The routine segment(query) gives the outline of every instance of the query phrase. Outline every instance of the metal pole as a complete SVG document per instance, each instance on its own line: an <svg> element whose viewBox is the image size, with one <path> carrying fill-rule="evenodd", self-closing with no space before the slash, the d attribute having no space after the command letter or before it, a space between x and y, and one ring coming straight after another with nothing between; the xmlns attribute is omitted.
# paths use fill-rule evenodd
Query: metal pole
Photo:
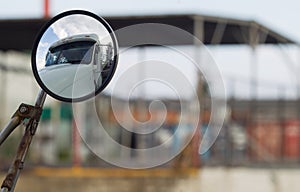
<svg viewBox="0 0 300 192"><path fill-rule="evenodd" d="M1 67L0 65L1 72L0 76L1 80L1 87L0 91L1 93L0 98L1 110L4 114L7 110L6 104L7 98L7 71L5 70L5 66L7 66L3 63L0 63ZM6 118L5 115L1 115L0 124L1 128L2 127L4 126L5 118Z"/></svg>
<svg viewBox="0 0 300 192"><path fill-rule="evenodd" d="M9 170L7 175L2 184L2 187L1 192L13 192L17 182L20 172L23 168L24 163L25 159L27 153L33 137L36 131L39 122L40 116L40 114L38 117L29 119L28 123L27 123L25 132L19 145L17 152L17 154ZM40 90L37 97L35 104L36 107L42 108L46 97L46 93L42 90Z"/></svg>
<svg viewBox="0 0 300 192"><path fill-rule="evenodd" d="M73 154L72 155L73 167L80 167L81 165L80 148L80 142L81 142L79 133L78 132L77 126L74 117L72 120L72 150Z"/></svg>
<svg viewBox="0 0 300 192"><path fill-rule="evenodd" d="M256 52L256 48L259 42L259 38L258 27L254 22L249 30L249 45L251 49L250 78L251 78L250 83L250 100L249 105L250 103L249 110L248 125L248 129L250 129L250 133L252 133L252 129L256 127L257 123L256 125L257 101L256 103L257 97L258 76L258 64ZM252 159L256 160L254 156L255 156L256 145L250 145L249 155L249 159L254 160Z"/></svg>
<svg viewBox="0 0 300 192"><path fill-rule="evenodd" d="M46 98L47 94L41 89L40 88L38 95L36 99L35 106L37 107L41 107L42 108L44 104L44 102Z"/></svg>
<svg viewBox="0 0 300 192"><path fill-rule="evenodd" d="M0 133L0 146L3 143L12 132L20 123L20 118L16 116L17 117L13 117L8 123L5 127Z"/></svg>
<svg viewBox="0 0 300 192"><path fill-rule="evenodd" d="M199 121L196 133L193 140L192 141L195 147L192 152L193 158L194 166L198 167L201 163L201 160L199 155L201 150L200 147L201 140L202 134L201 136L202 126L201 117L204 113L204 106L206 105L205 101L206 101L205 97L206 97L204 92L203 94L203 90L204 82L202 78L203 74L199 70L197 73L198 76L197 89L198 102L200 103L200 118L199 116L200 121ZM194 56L195 60L198 65L201 65L202 59L203 61L202 54L201 56L204 40L204 22L203 18L196 18L194 22L194 33L197 39L195 39L193 44L195 49ZM199 41L197 41L200 40L200 44Z"/></svg>
<svg viewBox="0 0 300 192"><path fill-rule="evenodd" d="M145 122L147 118L146 99L144 99L147 94L147 88L142 85L141 86L138 94L139 94L136 107L138 121L143 122ZM145 62L147 57L146 54L146 50L145 46L140 46L142 47L138 47L138 57L139 55L138 61L140 65L139 67L138 82L142 82L144 77L146 76L146 66L144 62ZM136 140L131 143L131 145L135 148L131 150L135 150L138 148L146 148L146 136L138 134L134 132L131 134L135 134L135 137L132 138ZM144 162L146 158L144 153L139 153L135 155L138 157L139 161ZM134 125L134 129L141 129L145 130L149 127L144 126L143 124L141 128L136 125ZM134 142L135 144L137 146L134 146Z"/></svg>
<svg viewBox="0 0 300 192"><path fill-rule="evenodd" d="M44 0L44 16L45 18L49 18L50 17L49 10L49 0Z"/></svg>

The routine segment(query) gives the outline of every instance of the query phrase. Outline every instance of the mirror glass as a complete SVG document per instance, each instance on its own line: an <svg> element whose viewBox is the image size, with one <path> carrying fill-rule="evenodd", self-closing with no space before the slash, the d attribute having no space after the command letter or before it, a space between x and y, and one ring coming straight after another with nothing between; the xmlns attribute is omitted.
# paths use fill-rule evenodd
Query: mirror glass
<svg viewBox="0 0 300 192"><path fill-rule="evenodd" d="M102 91L110 81L116 68L118 57L118 45L113 31L107 23L100 17L92 13L85 11L67 11L51 19L41 31L35 43L32 55L32 69L37 80L42 89L55 98L62 101L72 102L81 101L93 97Z"/></svg>

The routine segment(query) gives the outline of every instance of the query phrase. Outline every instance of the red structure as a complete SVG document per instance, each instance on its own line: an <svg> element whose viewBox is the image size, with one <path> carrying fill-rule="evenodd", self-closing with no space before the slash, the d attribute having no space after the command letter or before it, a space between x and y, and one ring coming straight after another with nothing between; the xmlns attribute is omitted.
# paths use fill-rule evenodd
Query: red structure
<svg viewBox="0 0 300 192"><path fill-rule="evenodd" d="M49 10L49 0L44 0L44 18L49 18L50 17Z"/></svg>

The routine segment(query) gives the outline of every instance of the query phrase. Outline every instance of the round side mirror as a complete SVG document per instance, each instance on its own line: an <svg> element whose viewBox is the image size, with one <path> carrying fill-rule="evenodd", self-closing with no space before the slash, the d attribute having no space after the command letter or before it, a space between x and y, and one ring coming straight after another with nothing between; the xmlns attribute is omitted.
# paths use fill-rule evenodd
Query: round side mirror
<svg viewBox="0 0 300 192"><path fill-rule="evenodd" d="M88 11L74 10L62 13L51 19L42 29L38 35L32 51L32 69L35 77L39 85L49 95L61 101L70 102L82 101L91 98L101 92L108 84L112 78L116 69L118 60L118 44L114 32L104 19Z"/></svg>

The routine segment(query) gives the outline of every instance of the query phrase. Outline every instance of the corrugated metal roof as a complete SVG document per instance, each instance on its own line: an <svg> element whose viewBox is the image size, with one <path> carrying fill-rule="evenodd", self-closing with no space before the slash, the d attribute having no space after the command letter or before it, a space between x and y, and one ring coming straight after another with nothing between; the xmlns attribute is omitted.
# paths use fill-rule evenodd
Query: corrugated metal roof
<svg viewBox="0 0 300 192"><path fill-rule="evenodd" d="M134 24L153 23L159 23L174 26L191 33L206 44L252 44L256 43L261 44L295 44L296 42L285 36L274 31L273 30L254 21L241 20L229 18L200 15L151 15L147 16L133 16L111 17L105 17L106 21L111 25L114 30L120 29ZM49 19L16 19L12 20L0 20L0 50L31 50L34 41L37 34L40 29ZM144 34L142 33L137 36L134 36L134 40L137 42L145 38L149 38L149 35L145 37L145 34L155 34L151 36L162 43L160 44L169 45L186 45L195 43L193 38L182 38L175 34L163 33L157 28L153 28ZM128 34L117 33L117 36L120 46L130 46L135 44L132 40L133 38L128 38Z"/></svg>

